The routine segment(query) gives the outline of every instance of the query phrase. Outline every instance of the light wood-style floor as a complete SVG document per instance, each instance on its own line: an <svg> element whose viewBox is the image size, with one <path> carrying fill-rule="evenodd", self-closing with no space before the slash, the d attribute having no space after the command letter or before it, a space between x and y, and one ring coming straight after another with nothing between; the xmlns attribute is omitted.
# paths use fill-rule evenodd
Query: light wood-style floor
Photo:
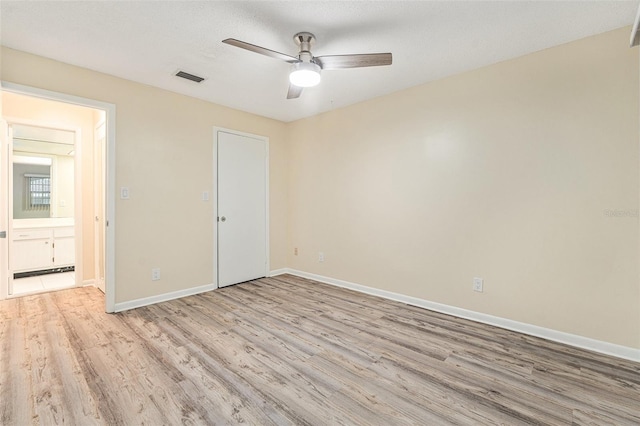
<svg viewBox="0 0 640 426"><path fill-rule="evenodd" d="M599 355L480 324L286 275L260 280L118 314L103 314L104 296L95 288L77 288L0 302L0 425L57 424L93 425L230 424L396 425L405 424L437 425L466 424L640 425L640 364Z"/></svg>

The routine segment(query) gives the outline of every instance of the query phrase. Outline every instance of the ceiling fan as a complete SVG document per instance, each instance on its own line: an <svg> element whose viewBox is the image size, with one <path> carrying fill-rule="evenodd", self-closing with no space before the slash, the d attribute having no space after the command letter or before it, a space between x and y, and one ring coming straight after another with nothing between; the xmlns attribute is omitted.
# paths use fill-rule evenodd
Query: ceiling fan
<svg viewBox="0 0 640 426"><path fill-rule="evenodd" d="M259 46L231 38L223 40L224 43L287 62L292 65L289 77L290 82L287 99L299 98L304 87L311 87L319 84L321 78L320 74L321 70L329 70L364 67L391 65L392 61L392 53L333 55L314 57L311 52L311 47L315 40L315 36L308 32L299 32L293 37L300 50L297 57L292 56L278 52Z"/></svg>

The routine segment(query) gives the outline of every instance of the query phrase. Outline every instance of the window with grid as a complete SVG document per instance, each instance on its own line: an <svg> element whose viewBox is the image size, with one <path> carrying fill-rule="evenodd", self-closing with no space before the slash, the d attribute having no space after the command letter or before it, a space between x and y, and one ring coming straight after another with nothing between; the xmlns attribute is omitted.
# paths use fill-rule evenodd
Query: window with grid
<svg viewBox="0 0 640 426"><path fill-rule="evenodd" d="M48 175L25 174L25 210L36 211L49 210L50 206L50 200L51 196L50 191L50 176Z"/></svg>

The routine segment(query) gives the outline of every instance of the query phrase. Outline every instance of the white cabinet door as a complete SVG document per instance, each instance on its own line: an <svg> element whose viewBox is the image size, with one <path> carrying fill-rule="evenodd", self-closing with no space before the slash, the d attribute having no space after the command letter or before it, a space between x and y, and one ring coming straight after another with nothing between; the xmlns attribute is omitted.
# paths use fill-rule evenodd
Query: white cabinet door
<svg viewBox="0 0 640 426"><path fill-rule="evenodd" d="M12 244L10 256L12 260L12 268L13 272L18 272L23 270L38 269L46 269L53 266L51 240L49 239L27 239L23 240L14 240Z"/></svg>
<svg viewBox="0 0 640 426"><path fill-rule="evenodd" d="M266 210L267 160L267 145L266 140L218 131L217 160L217 182L218 196L217 201L218 221L217 225L218 239L218 286L222 287L266 276L267 264L267 214Z"/></svg>
<svg viewBox="0 0 640 426"><path fill-rule="evenodd" d="M55 238L54 243L54 266L58 266L73 265L75 262L75 241L73 237L63 237L61 238Z"/></svg>
<svg viewBox="0 0 640 426"><path fill-rule="evenodd" d="M10 249L11 266L14 272L41 270L64 266L72 266L75 262L75 250L74 227L57 227L53 228L14 229L12 245Z"/></svg>

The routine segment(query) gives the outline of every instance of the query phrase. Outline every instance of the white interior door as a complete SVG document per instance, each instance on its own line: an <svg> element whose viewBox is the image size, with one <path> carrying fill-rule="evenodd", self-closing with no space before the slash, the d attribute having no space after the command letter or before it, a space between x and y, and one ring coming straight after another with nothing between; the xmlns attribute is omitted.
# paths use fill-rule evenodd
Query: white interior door
<svg viewBox="0 0 640 426"><path fill-rule="evenodd" d="M217 260L218 286L222 287L266 276L268 266L267 245L267 168L268 155L267 140L263 138L246 136L218 130L217 135Z"/></svg>

